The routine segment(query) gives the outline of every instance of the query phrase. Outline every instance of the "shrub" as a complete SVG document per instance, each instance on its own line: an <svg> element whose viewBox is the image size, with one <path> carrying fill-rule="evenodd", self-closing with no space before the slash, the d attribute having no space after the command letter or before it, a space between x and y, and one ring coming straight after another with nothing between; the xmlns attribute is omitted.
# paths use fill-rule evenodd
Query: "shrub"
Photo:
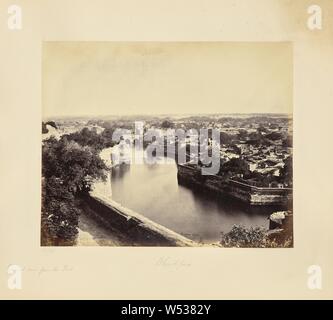
<svg viewBox="0 0 333 320"><path fill-rule="evenodd" d="M253 227L247 228L241 225L233 225L232 229L227 233L222 233L222 237L221 244L224 247L252 248L264 248L287 247L292 247L292 240L290 237L282 242L278 242L269 238L268 234L266 229L261 227Z"/></svg>

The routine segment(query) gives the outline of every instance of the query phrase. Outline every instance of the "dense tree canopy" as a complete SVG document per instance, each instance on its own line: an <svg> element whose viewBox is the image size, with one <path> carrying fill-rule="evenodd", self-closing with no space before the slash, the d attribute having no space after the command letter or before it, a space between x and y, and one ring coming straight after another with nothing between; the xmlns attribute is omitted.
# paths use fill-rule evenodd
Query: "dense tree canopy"
<svg viewBox="0 0 333 320"><path fill-rule="evenodd" d="M268 134L265 137L270 140L274 140L272 141L283 139L283 134L279 132L272 132Z"/></svg>
<svg viewBox="0 0 333 320"><path fill-rule="evenodd" d="M224 132L220 132L220 142L221 146L223 144L228 144L232 142L232 141L235 137L231 135Z"/></svg>
<svg viewBox="0 0 333 320"><path fill-rule="evenodd" d="M161 127L165 129L172 128L174 128L174 123L168 120L164 120L161 124Z"/></svg>
<svg viewBox="0 0 333 320"><path fill-rule="evenodd" d="M59 141L52 137L44 141L42 152L42 173L43 179L42 190L43 194L42 209L42 241L44 238L44 244L50 242L56 244L60 240L64 242L73 240L77 232L78 218L79 214L78 210L75 206L75 197L78 193L89 191L94 180L99 179L105 179L107 167L103 161L98 155L98 150L87 145L83 146L72 140L68 140L68 137L64 136Z"/></svg>
<svg viewBox="0 0 333 320"><path fill-rule="evenodd" d="M293 186L292 185L293 178L292 180L293 174L293 169L292 171L293 166L292 161L293 163L292 156L287 157L284 162L284 167L281 169L280 174L280 178L281 178L283 183L288 184L289 186Z"/></svg>
<svg viewBox="0 0 333 320"><path fill-rule="evenodd" d="M105 178L105 171L107 168L104 162L97 154L97 150L86 145L82 146L73 141L68 141L66 136L58 141L52 137L44 142L42 154L43 158L42 173L45 178L55 177L60 179L68 189L74 192L86 190L90 188L91 184L94 179Z"/></svg>
<svg viewBox="0 0 333 320"><path fill-rule="evenodd" d="M222 175L229 175L231 176L235 174L247 174L249 171L249 166L247 162L243 159L239 158L232 158L232 159L228 161L221 165L220 171L219 174Z"/></svg>
<svg viewBox="0 0 333 320"><path fill-rule="evenodd" d="M77 234L77 228L79 216L79 210L75 207L74 196L66 187L65 189L62 181L58 178L52 177L48 179L43 179L42 186L42 245L53 245L71 243Z"/></svg>

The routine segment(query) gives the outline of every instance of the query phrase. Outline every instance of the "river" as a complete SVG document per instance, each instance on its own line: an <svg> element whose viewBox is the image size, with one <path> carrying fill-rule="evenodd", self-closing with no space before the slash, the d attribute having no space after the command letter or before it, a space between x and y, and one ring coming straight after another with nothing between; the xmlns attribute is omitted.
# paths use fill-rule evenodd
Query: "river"
<svg viewBox="0 0 333 320"><path fill-rule="evenodd" d="M241 224L248 227L253 226L260 226L268 228L268 216L278 209L273 207L252 207L244 204L237 200L202 193L178 184L177 177L177 167L174 161L167 164L139 164L123 165L112 168L111 178L107 183L111 185L110 191L114 200L162 225L191 239L205 243L211 243L219 241L221 237L221 232L228 232L234 224Z"/></svg>

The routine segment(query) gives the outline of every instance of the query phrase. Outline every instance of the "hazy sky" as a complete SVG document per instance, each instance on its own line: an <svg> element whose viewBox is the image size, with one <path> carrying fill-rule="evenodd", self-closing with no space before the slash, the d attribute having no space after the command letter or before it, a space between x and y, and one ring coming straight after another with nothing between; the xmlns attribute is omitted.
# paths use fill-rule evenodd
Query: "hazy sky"
<svg viewBox="0 0 333 320"><path fill-rule="evenodd" d="M43 117L62 116L98 115L169 114L222 113L292 113L292 47L290 43L185 42L154 42L150 43L140 42L43 42Z"/></svg>

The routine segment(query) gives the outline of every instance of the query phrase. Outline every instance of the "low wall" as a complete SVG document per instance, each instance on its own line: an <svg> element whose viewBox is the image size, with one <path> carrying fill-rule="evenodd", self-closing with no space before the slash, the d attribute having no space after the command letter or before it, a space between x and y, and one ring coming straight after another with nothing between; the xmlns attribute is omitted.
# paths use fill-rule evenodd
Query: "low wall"
<svg viewBox="0 0 333 320"><path fill-rule="evenodd" d="M111 229L115 229L125 234L131 241L143 246L182 246L191 247L198 246L199 244L165 227L152 221L149 219L129 209L122 206L118 203L95 192L92 192L84 196L84 200L88 205L96 214L95 218Z"/></svg>

